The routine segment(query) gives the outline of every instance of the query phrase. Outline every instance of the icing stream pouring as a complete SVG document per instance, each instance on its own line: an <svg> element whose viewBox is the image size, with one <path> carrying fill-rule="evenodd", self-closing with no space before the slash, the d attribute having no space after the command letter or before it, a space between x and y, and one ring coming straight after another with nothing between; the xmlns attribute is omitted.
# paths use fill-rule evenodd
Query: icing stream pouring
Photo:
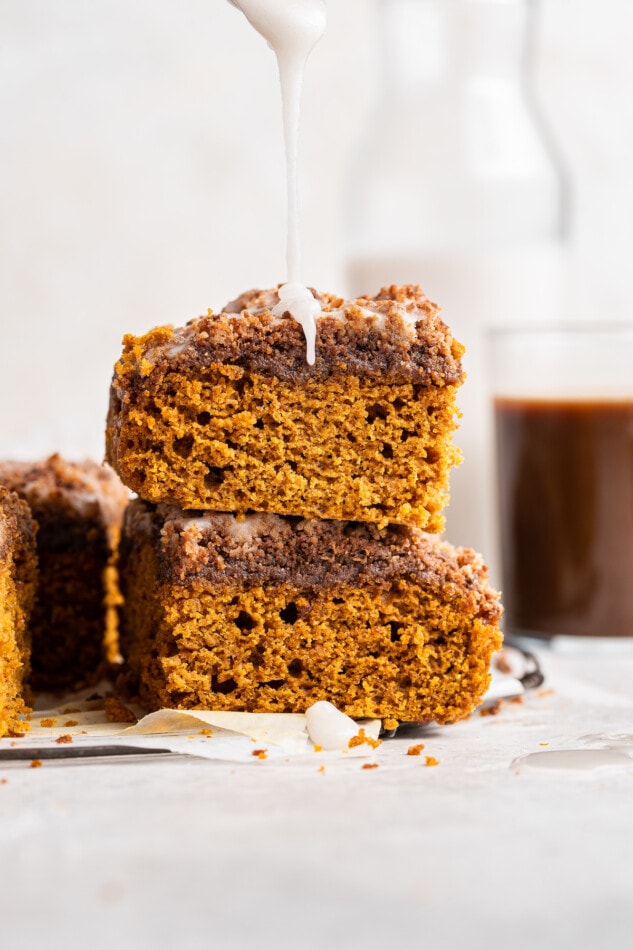
<svg viewBox="0 0 633 950"><path fill-rule="evenodd" d="M302 282L297 170L301 92L305 67L309 54L325 32L327 16L325 0L230 0L246 17L251 24L267 41L277 57L281 88L287 176L287 282L279 290L280 303L272 310L277 317L287 311L302 326L306 340L306 357L309 364L315 363L316 318L322 308L310 291Z"/></svg>

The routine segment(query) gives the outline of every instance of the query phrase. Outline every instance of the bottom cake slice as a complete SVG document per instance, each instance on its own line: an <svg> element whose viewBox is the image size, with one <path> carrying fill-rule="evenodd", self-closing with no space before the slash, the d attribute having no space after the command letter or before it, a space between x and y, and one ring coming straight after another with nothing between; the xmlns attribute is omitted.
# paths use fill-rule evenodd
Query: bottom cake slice
<svg viewBox="0 0 633 950"><path fill-rule="evenodd" d="M33 605L36 580L35 527L27 505L14 494L0 486L0 737L17 727L17 716L24 711L23 688L30 669L30 638L28 628L28 618Z"/></svg>
<svg viewBox="0 0 633 950"><path fill-rule="evenodd" d="M447 723L464 717L477 705L488 685L490 655L501 645L499 596L487 584L487 571L479 555L431 538L417 529L392 526L382 529L366 524L250 515L241 520L230 514L194 512L134 501L127 510L121 549L121 577L125 601L120 644L143 700L150 708L169 707L260 712L302 712L318 700L328 700L350 716L381 718L388 727L403 721Z"/></svg>

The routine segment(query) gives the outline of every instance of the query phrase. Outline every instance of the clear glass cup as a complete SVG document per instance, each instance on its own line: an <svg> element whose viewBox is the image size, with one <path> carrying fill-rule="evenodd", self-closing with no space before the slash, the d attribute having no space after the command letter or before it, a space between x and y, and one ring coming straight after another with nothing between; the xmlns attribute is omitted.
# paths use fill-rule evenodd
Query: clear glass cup
<svg viewBox="0 0 633 950"><path fill-rule="evenodd" d="M498 514L506 634L513 638L537 638L557 647L617 644L633 646L633 324L494 330L487 337L495 426Z"/></svg>

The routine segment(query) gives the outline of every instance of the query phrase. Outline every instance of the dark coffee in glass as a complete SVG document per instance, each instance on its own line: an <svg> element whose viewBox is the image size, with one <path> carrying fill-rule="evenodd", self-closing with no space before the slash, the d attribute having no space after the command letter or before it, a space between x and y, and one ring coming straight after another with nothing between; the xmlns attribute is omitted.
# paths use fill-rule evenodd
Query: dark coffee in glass
<svg viewBox="0 0 633 950"><path fill-rule="evenodd" d="M496 370L494 408L496 445L498 512L506 631L512 634L544 638L565 637L633 638L633 328L604 328L533 331L504 331L492 342Z"/></svg>

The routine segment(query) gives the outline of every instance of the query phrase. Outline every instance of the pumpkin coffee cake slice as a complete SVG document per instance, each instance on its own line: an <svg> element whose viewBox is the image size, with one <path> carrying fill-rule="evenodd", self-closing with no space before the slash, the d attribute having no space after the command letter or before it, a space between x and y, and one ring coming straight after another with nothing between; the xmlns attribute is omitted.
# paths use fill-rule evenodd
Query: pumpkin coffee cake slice
<svg viewBox="0 0 633 950"><path fill-rule="evenodd" d="M37 569L36 565L35 540L36 528L27 505L14 494L0 486L0 738L18 726L17 717L26 710L24 699L24 689L30 667L30 638L28 622L34 599Z"/></svg>
<svg viewBox="0 0 633 950"><path fill-rule="evenodd" d="M500 644L498 595L488 586L486 569L477 553L454 548L413 528L291 518L257 514L238 520L234 515L185 511L135 500L127 510L122 539L121 578L125 598L120 644L145 703L151 708L168 707L259 712L303 712L317 700L328 700L353 718L380 718L389 726L405 721L446 723L463 718L478 704L488 686L490 657Z"/></svg>
<svg viewBox="0 0 633 950"><path fill-rule="evenodd" d="M182 328L161 327L140 338L128 336L113 379L107 434L107 458L128 487L146 500L186 508L236 512L257 511L317 518L415 525L433 533L442 530L450 467L460 459L452 440L456 414L455 393L463 378L460 359L463 349L440 318L439 309L415 286L384 288L378 295L347 302L325 294L316 295L323 310L317 318L316 362L308 365L303 331L287 312L279 316L278 290L249 292L219 313L197 318Z"/></svg>
<svg viewBox="0 0 633 950"><path fill-rule="evenodd" d="M95 675L106 653L111 660L116 656L116 604L118 600L115 560L123 512L129 500L129 494L112 471L92 461L70 462L54 454L46 460L35 462L0 461L0 483L14 491L28 503L38 526L37 543L39 574L36 603L31 620L33 646L32 684L35 689L62 689L81 684Z"/></svg>

